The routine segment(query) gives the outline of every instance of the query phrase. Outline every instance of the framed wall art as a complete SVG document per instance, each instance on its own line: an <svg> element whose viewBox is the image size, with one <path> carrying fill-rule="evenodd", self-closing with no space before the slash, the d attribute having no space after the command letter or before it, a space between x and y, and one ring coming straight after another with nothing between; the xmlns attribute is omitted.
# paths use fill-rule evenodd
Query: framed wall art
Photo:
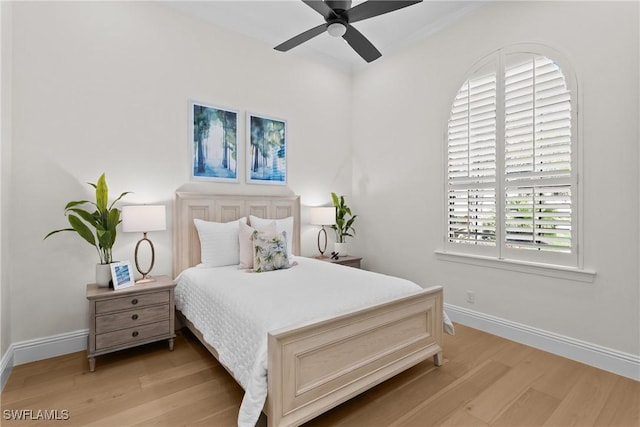
<svg viewBox="0 0 640 427"><path fill-rule="evenodd" d="M285 120L256 115L247 113L247 134L246 161L247 183L285 185L287 181L287 124Z"/></svg>
<svg viewBox="0 0 640 427"><path fill-rule="evenodd" d="M190 166L192 179L238 183L239 150L237 133L238 123L238 112L197 102L190 102L191 132Z"/></svg>

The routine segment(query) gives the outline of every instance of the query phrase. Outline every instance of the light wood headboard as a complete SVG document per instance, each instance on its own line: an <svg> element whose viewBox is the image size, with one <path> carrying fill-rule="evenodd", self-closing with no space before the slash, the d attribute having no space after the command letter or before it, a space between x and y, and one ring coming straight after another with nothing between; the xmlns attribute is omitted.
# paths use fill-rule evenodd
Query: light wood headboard
<svg viewBox="0 0 640 427"><path fill-rule="evenodd" d="M186 268L194 266L201 262L199 238L193 220L198 219L217 222L227 222L251 215L263 218L278 219L294 216L293 254L300 255L300 200L298 196L220 195L207 193L177 192L174 199L173 254L173 276L175 277Z"/></svg>

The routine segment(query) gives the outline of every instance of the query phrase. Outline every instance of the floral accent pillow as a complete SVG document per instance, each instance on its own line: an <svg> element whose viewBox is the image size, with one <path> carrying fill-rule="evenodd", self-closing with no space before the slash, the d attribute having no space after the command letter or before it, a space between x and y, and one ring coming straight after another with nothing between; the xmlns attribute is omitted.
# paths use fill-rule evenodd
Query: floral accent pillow
<svg viewBox="0 0 640 427"><path fill-rule="evenodd" d="M240 221L239 226L239 269L253 269L254 261L253 234L256 230L264 234L272 235L277 233L277 230L275 222L267 223L264 228L252 227Z"/></svg>
<svg viewBox="0 0 640 427"><path fill-rule="evenodd" d="M280 233L272 234L261 233L256 230L253 234L254 262L253 269L256 272L266 272L281 269L285 269L290 267L289 258L287 250L287 246L286 231Z"/></svg>

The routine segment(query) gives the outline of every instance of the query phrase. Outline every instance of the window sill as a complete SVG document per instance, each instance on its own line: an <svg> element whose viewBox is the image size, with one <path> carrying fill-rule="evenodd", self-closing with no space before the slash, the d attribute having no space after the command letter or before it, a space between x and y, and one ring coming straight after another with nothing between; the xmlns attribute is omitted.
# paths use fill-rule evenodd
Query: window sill
<svg viewBox="0 0 640 427"><path fill-rule="evenodd" d="M461 263L478 266L494 268L506 270L570 280L592 283L596 275L595 271L581 269L547 264L519 261L499 259L489 257L437 250L435 253L438 260Z"/></svg>

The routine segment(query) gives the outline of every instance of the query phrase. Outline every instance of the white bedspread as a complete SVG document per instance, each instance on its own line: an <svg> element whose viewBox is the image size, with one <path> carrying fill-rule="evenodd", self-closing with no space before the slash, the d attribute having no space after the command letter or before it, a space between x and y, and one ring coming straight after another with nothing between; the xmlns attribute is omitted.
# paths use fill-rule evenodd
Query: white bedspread
<svg viewBox="0 0 640 427"><path fill-rule="evenodd" d="M177 279L176 296L176 306L202 333L206 341L218 351L220 360L233 374L245 391L238 418L239 427L254 426L264 405L267 394L267 331L315 320L330 317L370 305L418 292L423 288L407 280L301 257L294 257L298 264L292 268L264 273L254 273L240 270L235 266L212 268L196 267L185 270Z"/></svg>

